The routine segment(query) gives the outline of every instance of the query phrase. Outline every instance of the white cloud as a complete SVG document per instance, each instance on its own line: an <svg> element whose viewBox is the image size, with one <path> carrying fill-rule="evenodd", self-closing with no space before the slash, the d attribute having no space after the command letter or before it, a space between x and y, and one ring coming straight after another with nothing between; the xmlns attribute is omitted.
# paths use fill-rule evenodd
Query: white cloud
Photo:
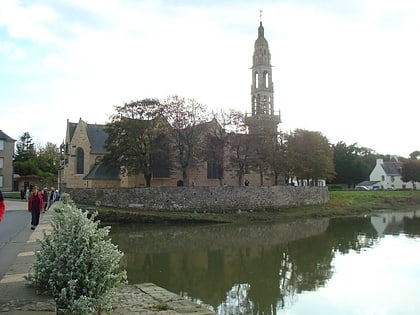
<svg viewBox="0 0 420 315"><path fill-rule="evenodd" d="M64 136L66 118L76 122L80 117L90 123L104 123L113 110L112 105L120 105L126 101L148 97L165 97L171 94L193 97L211 107L235 108L244 111L250 111L250 88L253 45L257 35L259 8L263 9L263 21L272 56L276 108L281 110L283 122L281 128L286 131L298 128L320 131L334 143L342 140L349 144L356 142L382 153L407 155L418 148L411 138L401 138L401 134L416 134L416 112L420 98L418 94L420 62L420 44L415 39L420 28L417 3L413 1L393 1L345 2L346 6L326 7L316 3L266 3L252 4L245 2L207 6L167 1L92 1L72 0L57 2L39 0L33 5L24 6L19 1L5 1L0 4L0 31L10 34L0 47L0 53L18 58L7 66L9 76L14 74L12 88L0 97L0 107L11 104L16 108L35 107L44 113L54 111L55 119L48 119L49 129L28 121L26 125L31 133L40 135L41 141L61 142ZM2 130L16 137L25 131L21 126L7 124L2 122ZM15 119L13 111L7 114ZM44 129L54 130L45 134Z"/></svg>

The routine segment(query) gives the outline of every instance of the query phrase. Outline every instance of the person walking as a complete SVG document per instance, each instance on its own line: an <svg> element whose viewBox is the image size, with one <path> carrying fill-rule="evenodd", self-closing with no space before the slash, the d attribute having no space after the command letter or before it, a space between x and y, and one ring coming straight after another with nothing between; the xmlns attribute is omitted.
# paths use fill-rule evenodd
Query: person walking
<svg viewBox="0 0 420 315"><path fill-rule="evenodd" d="M34 230L39 223L40 214L43 209L44 206L42 194L38 189L38 186L34 186L31 195L29 196L28 205L28 209L31 213L31 229Z"/></svg>
<svg viewBox="0 0 420 315"><path fill-rule="evenodd" d="M52 186L49 193L49 197L48 206L47 210L51 207L55 200L55 188L53 187Z"/></svg>
<svg viewBox="0 0 420 315"><path fill-rule="evenodd" d="M0 222L2 221L5 211L5 204L2 191L0 189Z"/></svg>

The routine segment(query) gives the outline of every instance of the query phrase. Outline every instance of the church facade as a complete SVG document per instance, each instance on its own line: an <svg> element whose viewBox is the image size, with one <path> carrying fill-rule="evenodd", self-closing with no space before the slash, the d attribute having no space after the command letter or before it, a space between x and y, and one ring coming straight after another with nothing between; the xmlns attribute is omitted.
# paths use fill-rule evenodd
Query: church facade
<svg viewBox="0 0 420 315"><path fill-rule="evenodd" d="M76 123L67 121L65 142L62 146L62 166L59 172L59 188L107 188L130 187L143 187L147 184L142 174L131 176L121 175L119 171L106 166L101 162L103 157L106 153L105 142L107 135L105 131L105 125L89 124L81 119ZM274 137L277 133L278 125L281 121L279 111L275 113L274 104L274 94L271 59L268 43L265 37L262 22L259 23L258 34L254 47L251 87L251 112L246 115L245 122L248 128L249 135L265 137L269 135ZM188 181L187 186L217 186L224 185L235 186L242 185L245 181L251 185L273 185L268 169L264 175L251 170L247 171L243 179L238 179L237 172L229 165L228 161L224 161L224 175L222 180L211 171L212 164L208 161L204 161L199 165L188 171ZM176 186L183 175L179 170L170 173L168 177L153 177L151 186ZM213 120L200 127L204 138L205 131L217 121Z"/></svg>

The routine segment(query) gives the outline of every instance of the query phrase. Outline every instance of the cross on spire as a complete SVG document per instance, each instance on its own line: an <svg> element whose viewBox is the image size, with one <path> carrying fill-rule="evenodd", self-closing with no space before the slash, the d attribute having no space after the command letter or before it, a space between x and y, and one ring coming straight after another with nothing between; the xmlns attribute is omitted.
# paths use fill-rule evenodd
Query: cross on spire
<svg viewBox="0 0 420 315"><path fill-rule="evenodd" d="M260 20L261 23L262 21L262 12L264 11L260 10L259 9L260 15L259 14Z"/></svg>

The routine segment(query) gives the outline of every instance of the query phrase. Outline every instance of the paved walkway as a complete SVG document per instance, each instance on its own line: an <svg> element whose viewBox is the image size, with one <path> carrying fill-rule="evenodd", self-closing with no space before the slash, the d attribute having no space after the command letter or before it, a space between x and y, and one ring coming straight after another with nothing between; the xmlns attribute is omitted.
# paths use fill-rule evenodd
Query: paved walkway
<svg viewBox="0 0 420 315"><path fill-rule="evenodd" d="M27 285L28 284L26 278L30 272L35 258L35 252L40 249L40 244L39 240L43 237L44 233L50 233L52 228L50 223L53 207L45 213L41 215L39 226L28 237L26 231L20 233L7 245L11 250L15 247L20 249L15 262L10 267L2 279L0 279L0 315L56 315L56 310L55 301L51 298L36 294L35 289ZM118 306L112 314L117 315L133 315L135 314L146 315L156 314L161 315L178 315L182 314L211 315L217 314L204 307L196 304L174 293L168 291L151 283L146 283L137 285L129 285L122 288L115 296L116 300Z"/></svg>

